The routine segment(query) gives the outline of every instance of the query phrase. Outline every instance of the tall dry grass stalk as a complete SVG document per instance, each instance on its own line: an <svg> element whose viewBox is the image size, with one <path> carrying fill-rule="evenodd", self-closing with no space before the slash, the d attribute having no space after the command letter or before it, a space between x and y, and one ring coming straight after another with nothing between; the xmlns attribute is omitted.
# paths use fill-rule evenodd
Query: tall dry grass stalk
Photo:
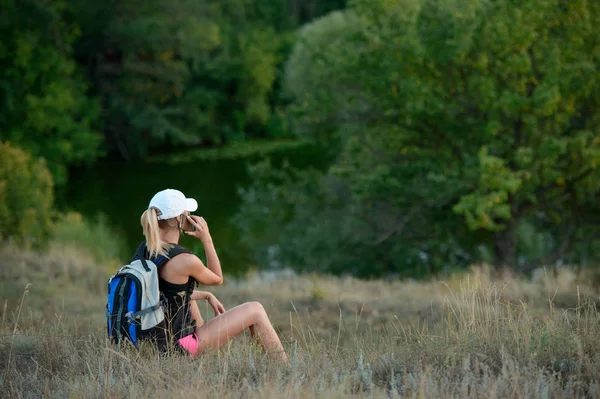
<svg viewBox="0 0 600 399"><path fill-rule="evenodd" d="M248 337L240 337L218 351L210 352L195 360L174 353L162 355L146 345L137 351L127 347L116 348L105 342L104 293L88 289L78 308L70 300L63 303L60 295L83 295L81 291L64 289L40 290L35 283L23 305L8 299L9 307L3 313L0 334L0 391L6 397L59 397L112 398L179 397L268 398L425 397L446 398L598 397L600 376L600 315L598 311L598 290L561 271L544 275L538 280L516 279L509 275L496 276L483 266L467 274L442 282L364 281L348 278L287 276L269 279L263 274L217 287L213 290L227 308L251 299L262 302L282 338L290 360L288 367L272 364ZM41 302L39 295L45 295L43 311L35 309ZM211 310L201 303L203 314L208 318ZM51 285L63 280L58 274Z"/></svg>
<svg viewBox="0 0 600 399"><path fill-rule="evenodd" d="M28 295L31 284L27 284L23 293L22 299L20 304L17 310L16 318L15 319L13 331L11 339L11 343L9 351L7 364L7 368L11 368L11 363L14 344L18 329L18 325L25 298ZM5 313L6 311L6 305L5 307Z"/></svg>

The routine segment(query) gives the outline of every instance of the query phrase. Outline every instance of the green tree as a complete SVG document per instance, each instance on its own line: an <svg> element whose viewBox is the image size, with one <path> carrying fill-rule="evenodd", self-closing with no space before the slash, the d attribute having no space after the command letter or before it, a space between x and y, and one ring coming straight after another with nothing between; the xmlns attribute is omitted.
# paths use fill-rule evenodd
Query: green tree
<svg viewBox="0 0 600 399"><path fill-rule="evenodd" d="M7 142L0 142L0 241L11 238L20 245L31 246L38 246L43 245L50 231L53 200L53 184L52 177L43 159L36 159L20 148L14 147Z"/></svg>
<svg viewBox="0 0 600 399"><path fill-rule="evenodd" d="M216 94L210 90L198 91L188 90L194 66L204 61L221 40L219 29L210 19L212 12L203 1L178 0L172 1L125 1L91 2L87 0L68 0L74 17L82 25L82 36L76 45L76 56L78 61L87 68L94 90L102 105L105 137L110 149L118 150L124 158L128 158L147 151L148 147L183 144L197 144L203 137L203 128L211 123L210 108ZM194 126L190 126L189 120L197 122ZM191 101L196 107L187 106Z"/></svg>
<svg viewBox="0 0 600 399"><path fill-rule="evenodd" d="M594 199L600 188L600 45L600 3L580 0L570 2L538 0L529 1L379 0L355 0L347 11L328 15L303 28L286 69L285 87L294 101L291 108L298 133L321 139L340 138L340 155L325 178L336 182L328 192L331 199L343 192L338 221L346 225L360 225L356 263L365 255L378 263L378 270L392 273L423 266L430 271L443 270L447 265L482 260L482 251L490 247L495 264L514 266L517 262L516 228L524 221L551 235L554 244L542 259L527 259L518 264L526 268L542 262L569 258L577 238L588 244L599 229L594 221L598 208ZM323 234L314 233L311 240L323 240Z"/></svg>
<svg viewBox="0 0 600 399"><path fill-rule="evenodd" d="M308 19L345 4L343 0L333 0L322 2L291 3L286 0L269 1L211 0L144 0L95 2L88 0L68 0L69 6L82 28L82 37L77 41L76 52L78 62L87 69L94 91L102 103L105 136L110 149L117 151L126 158L146 153L158 147L192 145L218 145L235 140L270 137L287 134L280 107L279 84L282 66L291 48L296 27Z"/></svg>
<svg viewBox="0 0 600 399"><path fill-rule="evenodd" d="M71 57L73 43L78 33L77 26L67 22L65 16L66 10L63 3L49 3L36 0L0 0L2 15L0 25L2 40L0 44L0 140L8 140L25 149L35 156L44 156L57 184L65 184L68 165L93 160L98 154L98 147L101 137L92 127L98 116L99 109L95 101L86 97L86 87Z"/></svg>

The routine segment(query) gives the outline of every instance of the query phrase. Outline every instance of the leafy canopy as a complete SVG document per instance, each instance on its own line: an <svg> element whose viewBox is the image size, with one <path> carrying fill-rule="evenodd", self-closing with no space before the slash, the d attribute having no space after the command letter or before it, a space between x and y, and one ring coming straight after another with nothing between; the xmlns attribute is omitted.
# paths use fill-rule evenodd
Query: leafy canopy
<svg viewBox="0 0 600 399"><path fill-rule="evenodd" d="M83 34L76 46L77 59L87 70L94 89L102 104L105 136L110 148L128 159L165 146L215 145L257 137L277 137L287 134L285 122L279 114L280 99L278 94L280 69L294 39L294 30L301 23L333 8L344 6L344 0L311 1L293 6L286 0L260 0L251 2L239 0L141 0L96 2L88 0L68 0L76 20L80 22Z"/></svg>
<svg viewBox="0 0 600 399"><path fill-rule="evenodd" d="M336 182L327 191L328 198L340 198L323 208L343 210L339 226L359 226L351 241L356 258L339 260L336 270L361 261L367 275L374 271L392 273L414 270L440 271L452 264L475 262L489 256L498 264L513 265L517 262L516 233L523 222L549 234L553 243L540 260L521 256L520 265L568 258L579 239L589 244L598 225L596 198L600 183L600 3L587 1L445 0L355 0L347 11L331 14L304 27L286 67L285 88L294 101L290 109L299 133L323 140L334 137L340 140L340 156L324 178ZM317 206L309 223L325 225L333 214ZM326 230L318 230L304 240L328 241ZM300 247L280 248L283 257L302 251ZM345 246L331 245L332 253L346 250ZM289 223L300 223L293 212Z"/></svg>
<svg viewBox="0 0 600 399"><path fill-rule="evenodd" d="M65 8L62 2L48 4L33 0L2 0L2 22L0 28L2 39L0 46L0 140L7 140L25 149L35 156L44 156L57 184L65 184L67 176L66 169L69 164L92 161L98 154L98 147L101 137L92 127L100 114L97 102L85 95L86 87L71 56L73 43L78 34L78 29L64 18Z"/></svg>

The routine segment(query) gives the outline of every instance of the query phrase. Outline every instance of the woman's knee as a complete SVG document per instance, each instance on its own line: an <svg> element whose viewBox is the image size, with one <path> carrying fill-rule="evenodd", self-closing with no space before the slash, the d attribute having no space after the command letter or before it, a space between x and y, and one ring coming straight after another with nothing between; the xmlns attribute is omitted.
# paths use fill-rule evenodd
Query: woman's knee
<svg viewBox="0 0 600 399"><path fill-rule="evenodd" d="M260 302L254 301L252 302L247 302L246 305L248 307L248 311L255 316L255 317L260 318L266 317L266 312L264 308Z"/></svg>

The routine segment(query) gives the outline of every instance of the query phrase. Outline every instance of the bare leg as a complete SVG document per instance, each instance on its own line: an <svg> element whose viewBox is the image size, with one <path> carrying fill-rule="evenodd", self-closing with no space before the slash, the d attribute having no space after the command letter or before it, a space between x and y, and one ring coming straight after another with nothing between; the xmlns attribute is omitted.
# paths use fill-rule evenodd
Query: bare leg
<svg viewBox="0 0 600 399"><path fill-rule="evenodd" d="M272 326L268 317L262 305L258 302L248 302L235 307L216 317L211 319L203 325L197 327L196 331L200 341L199 346L199 352L209 348L218 349L247 328L250 328L252 334L258 341L266 352L269 353L287 363L287 356L275 331Z"/></svg>

